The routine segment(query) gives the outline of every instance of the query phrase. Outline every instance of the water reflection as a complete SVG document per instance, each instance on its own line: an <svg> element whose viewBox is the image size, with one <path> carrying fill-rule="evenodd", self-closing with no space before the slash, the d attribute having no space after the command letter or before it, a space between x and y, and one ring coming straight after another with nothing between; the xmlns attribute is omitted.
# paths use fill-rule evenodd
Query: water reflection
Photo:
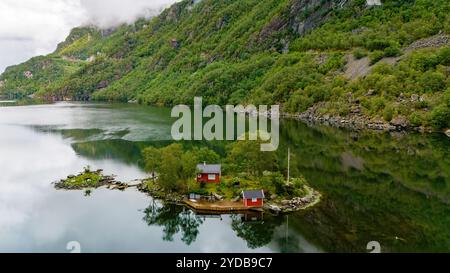
<svg viewBox="0 0 450 273"><path fill-rule="evenodd" d="M250 215L232 215L232 229L236 232L237 236L244 239L247 243L248 247L253 249L269 244L272 240L274 233L276 227L281 225L280 218L273 218L269 220L265 221L249 221L245 219L250 219L253 217Z"/></svg>
<svg viewBox="0 0 450 273"><path fill-rule="evenodd" d="M150 226L154 225L163 227L163 241L174 241L174 235L181 232L181 240L188 245L195 241L199 233L198 227L203 223L203 220L191 211L181 206L171 205L160 205L153 201L150 206L146 208L144 212L145 214L143 220Z"/></svg>
<svg viewBox="0 0 450 273"><path fill-rule="evenodd" d="M303 237L293 230L289 229L287 218L281 217L277 217L261 212L256 212L250 211L245 213L228 215L210 214L199 212L195 212L182 206L169 204L163 205L154 201L144 210L144 215L143 220L150 226L156 226L162 229L162 238L164 241L173 242L176 235L179 235L180 241L188 246L194 243L197 239L200 233L200 229L203 224L209 224L211 220L216 220L216 222L222 222L222 227L229 227L234 232L236 236L244 241L249 249L255 250L268 247L277 252L315 252L319 250L307 242ZM208 237L208 234L203 235Z"/></svg>
<svg viewBox="0 0 450 273"><path fill-rule="evenodd" d="M97 190L86 196L81 192L57 192L49 183L79 171L86 165L103 169L109 174L117 174L119 180L127 181L146 176L139 167L141 149L148 145L160 147L169 144L171 122L168 109L121 105L85 104L57 104L49 105L0 108L0 251L65 251L66 241L79 240L85 251L200 252L315 252L319 251L342 252L365 252L368 241L380 241L383 251L420 251L441 252L450 251L450 139L442 135L358 133L318 126L310 127L295 121L283 121L281 125L281 141L278 156L281 165L286 166L286 148L291 147L291 175L303 174L311 184L325 194L322 203L313 209L282 217L267 215L224 215L217 217L196 214L179 206L164 206L137 192L116 192ZM210 143L192 142L185 145L207 145L222 154L226 143L214 142Z"/></svg>

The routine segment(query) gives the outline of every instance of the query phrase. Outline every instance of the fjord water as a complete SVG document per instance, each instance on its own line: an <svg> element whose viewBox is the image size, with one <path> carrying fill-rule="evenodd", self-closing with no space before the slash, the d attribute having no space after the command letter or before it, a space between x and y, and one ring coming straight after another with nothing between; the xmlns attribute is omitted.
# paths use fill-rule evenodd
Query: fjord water
<svg viewBox="0 0 450 273"><path fill-rule="evenodd" d="M59 103L47 105L0 107L0 252L70 252L66 248L68 242L75 241L80 243L82 252L338 252L367 252L366 245L371 241L378 241L385 252L450 252L450 139L442 134L397 134L366 132L359 133L320 126L310 127L298 121L284 120L281 124L281 140L278 152L280 163L285 165L287 147L292 148L292 175L303 174L311 185L323 193L323 200L318 206L298 213L276 217L265 214L260 221L246 222L238 215L225 215L218 217L196 214L180 206L166 205L134 190L122 192L99 189L87 196L81 191L55 191L51 182L80 171L88 164L93 168L102 168L106 174L116 174L119 180L126 182L146 176L140 165L140 150L148 145L163 146L171 144L170 131L172 121L169 109L133 105L103 104ZM222 143L208 143L219 152L224 149Z"/></svg>

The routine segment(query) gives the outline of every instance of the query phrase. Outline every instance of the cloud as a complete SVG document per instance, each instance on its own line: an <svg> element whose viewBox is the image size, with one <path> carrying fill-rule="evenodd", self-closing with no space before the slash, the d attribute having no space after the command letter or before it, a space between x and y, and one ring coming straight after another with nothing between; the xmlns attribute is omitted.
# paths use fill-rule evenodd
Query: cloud
<svg viewBox="0 0 450 273"><path fill-rule="evenodd" d="M116 0L80 0L82 6L86 12L87 16L87 23L91 23L101 27L106 28L116 25L119 23L131 23L140 17L148 17L154 15L169 4L175 2L175 0L134 0L130 1Z"/></svg>
<svg viewBox="0 0 450 273"><path fill-rule="evenodd" d="M48 54L55 50L57 44L65 39L73 27L89 24L94 24L100 27L105 28L124 23L130 23L140 17L154 15L163 8L178 0L0 0L0 17L2 22L0 26L0 74L7 66L17 64L37 55Z"/></svg>

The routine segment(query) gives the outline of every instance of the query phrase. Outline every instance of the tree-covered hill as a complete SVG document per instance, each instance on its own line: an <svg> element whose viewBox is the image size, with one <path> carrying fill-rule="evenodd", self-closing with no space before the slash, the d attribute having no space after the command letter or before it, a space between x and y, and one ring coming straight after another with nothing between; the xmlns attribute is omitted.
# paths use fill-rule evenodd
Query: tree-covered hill
<svg viewBox="0 0 450 273"><path fill-rule="evenodd" d="M78 100L135 101L146 104L171 105L182 103L192 104L194 96L203 96L205 101L223 105L229 103L281 104L283 111L294 114L305 113L323 117L348 117L379 122L389 122L405 126L425 126L439 129L450 126L450 49L449 45L450 23L450 5L447 0L425 0L381 1L383 6L368 6L365 0L186 0L175 4L150 20L141 19L131 25L124 25L108 31L88 27L75 29L52 55L35 58L23 64L9 68L0 77L0 92L17 96L33 94L55 100L69 98Z"/></svg>

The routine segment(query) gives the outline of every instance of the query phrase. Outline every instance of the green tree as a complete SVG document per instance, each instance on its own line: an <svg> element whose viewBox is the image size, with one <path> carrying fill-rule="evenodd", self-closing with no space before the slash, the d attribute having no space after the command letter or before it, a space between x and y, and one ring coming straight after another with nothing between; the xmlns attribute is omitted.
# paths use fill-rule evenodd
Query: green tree
<svg viewBox="0 0 450 273"><path fill-rule="evenodd" d="M161 164L161 154L160 150L154 147L147 147L149 148L145 148L142 152L143 158L145 164L144 169L147 172L152 174L152 178L155 179L155 174L156 172L159 168Z"/></svg>
<svg viewBox="0 0 450 273"><path fill-rule="evenodd" d="M422 75L420 79L420 83L423 88L426 92L433 92L442 91L445 87L446 83L445 82L446 78L445 77L442 73L430 71L427 71Z"/></svg>
<svg viewBox="0 0 450 273"><path fill-rule="evenodd" d="M234 172L244 172L255 175L261 176L264 171L272 171L278 169L278 165L276 155L274 152L262 152L260 149L262 141L258 140L259 141L244 140L246 141L237 141L230 145L226 160L227 163L235 167ZM246 138L248 139L248 133Z"/></svg>
<svg viewBox="0 0 450 273"><path fill-rule="evenodd" d="M196 165L198 161L194 151L184 152L182 144L173 144L159 149L152 147L146 148L142 151L144 159L145 171L158 174L158 184L163 188L170 191L183 191L187 189L188 181L194 178L196 173Z"/></svg>
<svg viewBox="0 0 450 273"><path fill-rule="evenodd" d="M449 106L445 104L441 104L433 109L430 114L430 122L433 127L437 129L442 129L448 127L450 127L450 108Z"/></svg>
<svg viewBox="0 0 450 273"><path fill-rule="evenodd" d="M210 164L219 163L220 161L220 156L213 150L206 147L202 147L193 150L197 159L198 163L202 163L205 162Z"/></svg>

